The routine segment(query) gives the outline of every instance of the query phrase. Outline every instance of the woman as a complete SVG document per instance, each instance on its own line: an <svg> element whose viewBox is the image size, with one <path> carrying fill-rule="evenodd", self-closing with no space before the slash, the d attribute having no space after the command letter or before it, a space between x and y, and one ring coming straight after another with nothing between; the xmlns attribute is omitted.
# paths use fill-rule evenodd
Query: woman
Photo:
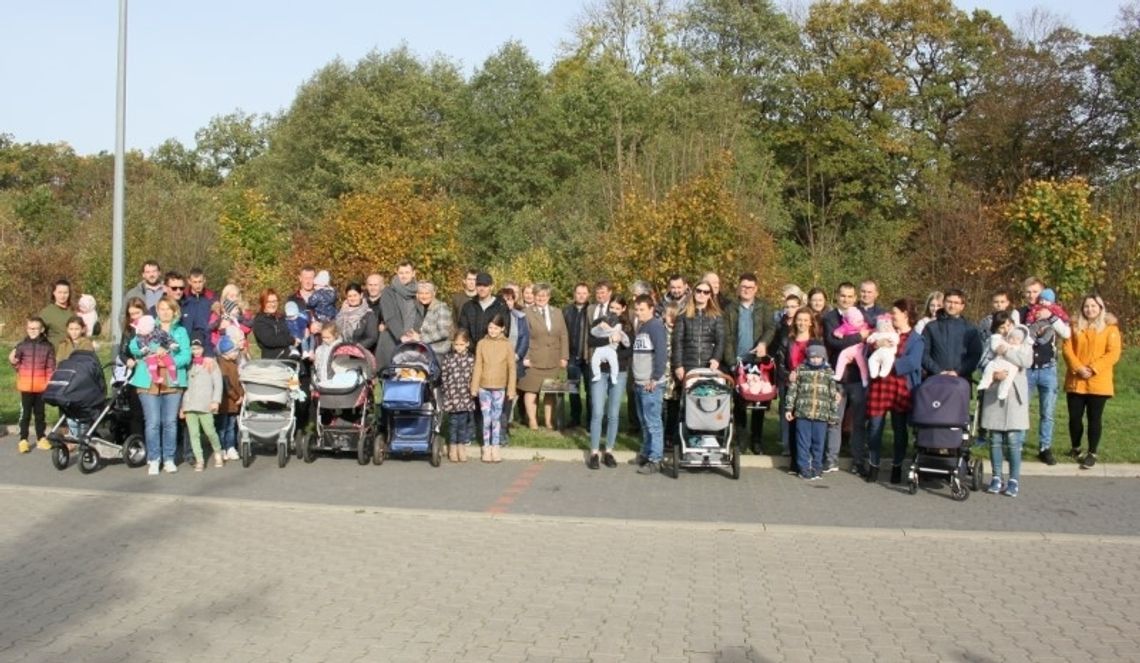
<svg viewBox="0 0 1140 663"><path fill-rule="evenodd" d="M926 297L923 308L923 316L914 326L916 333L921 335L926 325L937 318L937 314L943 307L944 293L940 291L932 291Z"/></svg>
<svg viewBox="0 0 1140 663"><path fill-rule="evenodd" d="M437 290L433 283L420 280L417 284L416 299L417 299L419 324L408 330L402 338L402 342L421 342L429 346L440 360L451 350L453 330L453 321L450 307L436 299Z"/></svg>
<svg viewBox="0 0 1140 663"><path fill-rule="evenodd" d="M535 284L528 284L523 286L521 292L521 304L520 308L524 310L533 306L536 301L535 288Z"/></svg>
<svg viewBox="0 0 1140 663"><path fill-rule="evenodd" d="M1081 314L1077 319L1071 336L1064 342L1063 351L1067 367L1065 383L1072 457L1079 458L1081 453L1081 439L1084 432L1084 419L1087 411L1089 452L1082 458L1081 469L1088 469L1095 466L1102 429L1102 415L1107 402L1114 394L1113 368L1121 357L1122 347L1121 335L1115 317L1107 312L1103 300L1096 294L1086 294L1082 301Z"/></svg>
<svg viewBox="0 0 1140 663"><path fill-rule="evenodd" d="M519 325L529 327L530 333L529 349L523 361L526 373L519 383L519 391L524 392L524 406L530 430L538 430L537 397L545 380L555 378L559 371L567 368L569 355L569 334L561 310L550 306L551 284L539 283L534 286L535 305L525 310L525 323ZM545 425L548 430L554 430L553 410L555 399L554 395L548 395L544 400Z"/></svg>
<svg viewBox="0 0 1140 663"><path fill-rule="evenodd" d="M124 303L125 311L120 342L115 359L117 380L129 379L130 373L135 367L137 363L130 349L130 342L136 335L133 323L146 314L145 301L137 297L132 297ZM130 434L145 435L145 425L142 406L137 389L128 383L124 390L130 406Z"/></svg>
<svg viewBox="0 0 1140 663"><path fill-rule="evenodd" d="M346 342L360 345L371 353L375 353L379 336L378 323L374 311L365 300L362 286L358 283L353 282L348 284L345 288L344 300L335 318L336 327L342 339Z"/></svg>
<svg viewBox="0 0 1140 663"><path fill-rule="evenodd" d="M293 349L299 347L301 342L291 334L283 314L279 296L274 289L264 289L259 299L260 311L255 317L253 323L253 334L263 359L288 359Z"/></svg>
<svg viewBox="0 0 1140 663"><path fill-rule="evenodd" d="M44 322L46 335L51 342L56 343L65 337L67 324L70 318L76 314L72 311L71 292L71 284L65 279L59 279L53 283L50 302L37 314Z"/></svg>
<svg viewBox="0 0 1140 663"><path fill-rule="evenodd" d="M527 371L524 364L524 359L529 350L530 338L529 328L526 322L525 313L519 305L518 299L519 287L514 284L506 284L498 293L499 297L503 300L511 316L508 336L516 361L516 377L520 382L525 378ZM517 398L507 398L502 411L501 430L502 445L509 445L510 433L510 425L517 402Z"/></svg>
<svg viewBox="0 0 1140 663"><path fill-rule="evenodd" d="M617 321L614 332L608 338L589 335L588 344L592 349L613 343L618 343L616 350L618 365L617 369L607 364L603 365L601 374L590 382L590 455L586 465L592 470L599 469L601 460L609 469L618 466L613 454L617 436L621 401L625 392L632 352L631 341L634 335L632 324L628 318L626 300L619 296L610 301L609 312ZM606 447L604 453L600 449L602 418L606 417ZM603 323L608 319L602 316L593 326Z"/></svg>
<svg viewBox="0 0 1140 663"><path fill-rule="evenodd" d="M922 379L921 363L924 350L924 338L914 327L918 313L916 303L910 299L901 299L894 302L889 312L893 328L900 335L897 344L882 340L877 347L895 347L895 359L891 373L887 376L875 378L870 383L867 398L867 408L869 444L869 469L865 480L871 484L878 480L883 434L887 412L890 412L894 441L890 482L895 485L902 482L902 467L908 443L907 430L909 415L912 406L911 393L918 386Z"/></svg>
<svg viewBox="0 0 1140 663"><path fill-rule="evenodd" d="M701 280L693 290L693 297L687 302L684 314L678 317L672 341L672 365L678 381L683 385L684 375L690 371L699 368L719 369L719 359L722 355L724 339L723 323L720 309L713 295L713 290L708 281Z"/></svg>
<svg viewBox="0 0 1140 663"><path fill-rule="evenodd" d="M1007 496L1016 497L1019 491L1021 453L1025 435L1029 428L1029 405L1031 394L1029 390L1026 370L1032 365L1033 357L1032 343L1024 342L1018 345L1003 345L995 352L988 347L978 368L984 369L985 365L999 356L1020 369L1013 378L1013 383L1007 398L999 400L997 387L984 390L980 399L981 415L980 426L988 432L993 470L993 477L986 492L991 493L1004 492ZM998 311L993 314L991 333L1006 335L1016 326L1009 311ZM1002 479L1003 461L1007 454L1010 466L1010 478L1003 490ZM995 381L1007 380L1009 373L998 369L993 376ZM1023 329L1026 338L1030 338L1028 327Z"/></svg>
<svg viewBox="0 0 1140 663"><path fill-rule="evenodd" d="M176 473L175 452L177 443L178 415L183 391L187 385L187 370L191 362L190 341L189 335L179 322L181 312L178 303L169 296L164 296L155 306L157 325L171 336L174 345L170 351L174 358L175 375L166 374L165 362L159 362L159 375L164 377L159 384L153 381L149 370L135 370L129 382L138 392L145 419L145 441L147 449L148 475L157 475L161 466L166 473ZM169 351L161 347L140 346L139 337L130 339L129 346L131 355L136 361L152 354L162 357Z"/></svg>
<svg viewBox="0 0 1140 663"><path fill-rule="evenodd" d="M786 400L789 383L793 380L796 369L805 361L808 343L813 340L822 340L822 328L818 317L809 307L799 308L789 319L790 324L778 330L774 345L774 359L776 366L776 379L779 392L780 412L785 411L787 406ZM789 422L781 416L781 439L791 458L789 473L798 475L799 469L796 454L796 446L793 442L795 434L795 421Z"/></svg>

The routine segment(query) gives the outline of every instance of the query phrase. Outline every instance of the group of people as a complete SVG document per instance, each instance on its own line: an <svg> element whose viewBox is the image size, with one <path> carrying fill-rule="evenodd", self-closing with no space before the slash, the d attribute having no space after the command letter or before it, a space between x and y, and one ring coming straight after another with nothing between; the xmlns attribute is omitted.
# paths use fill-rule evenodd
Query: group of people
<svg viewBox="0 0 1140 663"><path fill-rule="evenodd" d="M660 297L649 283L637 281L623 295L609 281L576 284L565 307L552 306L553 288L547 283L495 285L491 274L473 269L466 272L461 288L444 301L432 282L418 280L411 262L399 263L390 282L378 272L334 290L329 273L309 266L299 271L297 289L285 298L271 288L259 293L256 313L233 283L214 294L199 268L183 275L146 261L138 284L126 293L118 361L130 370L131 399L146 441L150 473L176 472L179 420L186 421L188 452L197 471L205 466L201 437L213 446L215 467L236 458L237 416L243 398L237 368L254 343L263 359L294 358L311 365L323 342L351 342L373 353L382 370L402 343L423 343L439 357L442 370L441 404L448 416L448 459L466 462L470 443L479 441L483 462L499 462L517 412L529 429L555 428L554 395L538 402L547 381L565 378L581 390L569 397L569 428L589 424L588 468L613 467L622 401L628 402L628 428L642 437L638 472L658 472L666 444L677 434L684 375L696 369L731 370L745 361L773 361L779 407L780 443L794 473L811 481L835 470L847 427L853 471L875 482L883 464L883 435L889 414L894 435L889 481L901 482L913 392L928 375L952 374L972 381L980 368L981 420L995 465L990 491L1018 495L1021 451L1029 427L1031 394L1039 395L1038 459L1053 465L1053 415L1059 390L1058 353L1064 354L1071 454L1087 468L1096 464L1105 405L1113 393L1113 369L1122 347L1118 323L1095 293L1080 298L1078 313L1070 317L1038 278L1026 279L1020 309L1005 289L992 294L990 311L978 324L963 318L967 298L959 289L930 293L922 306L903 297L882 308L875 280L841 284L833 291L784 286L779 307L770 307L759 297L757 276L740 274L732 297L721 290L719 275L709 272L692 283L682 275L672 275ZM43 312L27 321L27 338L10 354L22 396L20 451L30 451L29 420L34 416L39 445L45 448L42 391L58 359L75 350L91 350L91 337L99 334L94 299L85 294L73 308L70 283L58 281ZM738 397L733 407L744 450L760 454L765 412ZM301 426L307 425L308 408L298 408Z"/></svg>

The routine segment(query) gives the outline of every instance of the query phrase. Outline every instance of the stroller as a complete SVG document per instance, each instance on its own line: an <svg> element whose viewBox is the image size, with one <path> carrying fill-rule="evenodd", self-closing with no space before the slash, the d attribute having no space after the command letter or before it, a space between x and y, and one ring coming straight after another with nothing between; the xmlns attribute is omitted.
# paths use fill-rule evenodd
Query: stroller
<svg viewBox="0 0 1140 663"><path fill-rule="evenodd" d="M714 369L695 369L685 374L682 387L683 399L678 438L673 445L672 458L672 477L679 478L681 468L731 467L732 479L739 479L741 458L740 450L733 444L733 380L728 376Z"/></svg>
<svg viewBox="0 0 1140 663"><path fill-rule="evenodd" d="M918 492L920 476L924 474L941 476L949 479L952 498L958 502L968 499L970 490L979 490L984 472L983 460L971 458L972 437L970 408L971 386L968 380L955 376L936 375L925 380L913 393L912 423L915 427L915 453L908 475L910 495Z"/></svg>
<svg viewBox="0 0 1140 663"><path fill-rule="evenodd" d="M427 454L432 467L441 465L443 443L440 433L442 414L440 405L441 371L433 351L426 344L414 342L401 344L395 350L391 364L383 372L383 391L381 409L385 422L386 435L377 437L372 461L379 466L389 454Z"/></svg>
<svg viewBox="0 0 1140 663"><path fill-rule="evenodd" d="M736 392L745 402L748 409L768 410L772 401L777 395L777 390L775 386L775 361L769 356L758 357L753 354L748 354L738 363L735 376L736 382Z"/></svg>
<svg viewBox="0 0 1140 663"><path fill-rule="evenodd" d="M238 419L239 441L239 452L243 467L248 467L253 461L253 442L276 446L278 465L283 468L287 463L296 437L295 400L303 400L303 394L299 391L298 364L295 360L251 360L240 366L239 380L245 392Z"/></svg>
<svg viewBox="0 0 1140 663"><path fill-rule="evenodd" d="M126 391L128 374L122 373L113 378L110 399L106 395L104 369L94 352L76 351L58 365L50 378L45 394L45 401L49 404L59 407L63 415L46 437L52 445L51 462L59 471L69 467L72 444L79 455L79 468L84 475L98 470L106 459L121 457L128 467L139 467L146 463L146 449L143 436L130 433L131 411ZM65 435L60 429L68 418L78 423L79 431L69 430Z"/></svg>
<svg viewBox="0 0 1140 663"><path fill-rule="evenodd" d="M320 366L314 366L311 391L316 412L315 431L307 436L298 450L300 457L307 463L314 462L317 451L355 451L359 465L366 465L373 448L375 434L374 393L376 370L375 357L361 345L343 342L330 347L327 361Z"/></svg>

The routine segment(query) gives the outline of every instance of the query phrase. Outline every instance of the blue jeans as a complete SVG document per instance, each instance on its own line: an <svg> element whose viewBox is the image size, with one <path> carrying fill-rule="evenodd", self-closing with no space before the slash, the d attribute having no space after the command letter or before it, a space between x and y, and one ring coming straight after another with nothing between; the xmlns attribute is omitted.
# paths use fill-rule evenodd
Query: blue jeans
<svg viewBox="0 0 1140 663"><path fill-rule="evenodd" d="M990 444L993 476L1000 479L1004 460L1003 452L1008 453L1010 469L1009 479L1020 481L1021 453L1026 431L988 431Z"/></svg>
<svg viewBox="0 0 1140 663"><path fill-rule="evenodd" d="M634 385L637 406L636 410L641 424L642 440L641 455L651 462L660 462L663 456L664 442L664 435L662 413L662 407L664 387L663 383L658 383L652 391L647 391L643 385L639 384Z"/></svg>
<svg viewBox="0 0 1140 663"><path fill-rule="evenodd" d="M145 429L145 440L147 451L147 460L151 462L163 461L169 463L174 463L177 442L178 420L178 413L182 395L180 391L167 394L159 395L140 393L139 397L144 411Z"/></svg>
<svg viewBox="0 0 1140 663"><path fill-rule="evenodd" d="M906 453L908 441L908 426L909 413L890 412L894 443L892 462L894 466L902 465ZM876 467L880 465L881 459L882 439L885 426L886 414L869 418L869 450L868 454L870 464Z"/></svg>
<svg viewBox="0 0 1140 663"><path fill-rule="evenodd" d="M611 383L610 374L603 374L600 379L589 383L591 411L590 426L590 446L592 453L599 450L603 417L606 417L606 449L612 451L615 447L618 430L621 401L625 393L625 388L628 372L618 372L616 383Z"/></svg>
<svg viewBox="0 0 1140 663"><path fill-rule="evenodd" d="M1030 394L1036 389L1039 397L1039 450L1044 451L1051 448L1053 435L1054 421L1054 414L1058 392L1058 378L1056 364L1041 368L1031 368L1026 370Z"/></svg>
<svg viewBox="0 0 1140 663"><path fill-rule="evenodd" d="M474 415L472 411L458 411L449 413L449 443L454 444L468 444L473 440L475 428L474 421Z"/></svg>
<svg viewBox="0 0 1140 663"><path fill-rule="evenodd" d="M829 427L826 421L797 418L794 425L797 441L797 460L800 470L800 476L807 478L818 475L822 472L824 449Z"/></svg>
<svg viewBox="0 0 1140 663"><path fill-rule="evenodd" d="M219 436L223 450L235 449L238 436L238 414L223 414L217 416Z"/></svg>

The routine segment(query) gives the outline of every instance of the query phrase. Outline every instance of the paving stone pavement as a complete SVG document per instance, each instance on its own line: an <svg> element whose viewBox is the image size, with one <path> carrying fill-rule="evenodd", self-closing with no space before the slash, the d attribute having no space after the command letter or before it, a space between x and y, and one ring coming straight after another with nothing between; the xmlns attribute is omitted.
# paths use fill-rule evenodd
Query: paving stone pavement
<svg viewBox="0 0 1140 663"><path fill-rule="evenodd" d="M161 494L120 493L6 484L0 495L0 661L150 662L155 661L872 661L1100 661L1140 659L1140 537L886 530L505 515Z"/></svg>

